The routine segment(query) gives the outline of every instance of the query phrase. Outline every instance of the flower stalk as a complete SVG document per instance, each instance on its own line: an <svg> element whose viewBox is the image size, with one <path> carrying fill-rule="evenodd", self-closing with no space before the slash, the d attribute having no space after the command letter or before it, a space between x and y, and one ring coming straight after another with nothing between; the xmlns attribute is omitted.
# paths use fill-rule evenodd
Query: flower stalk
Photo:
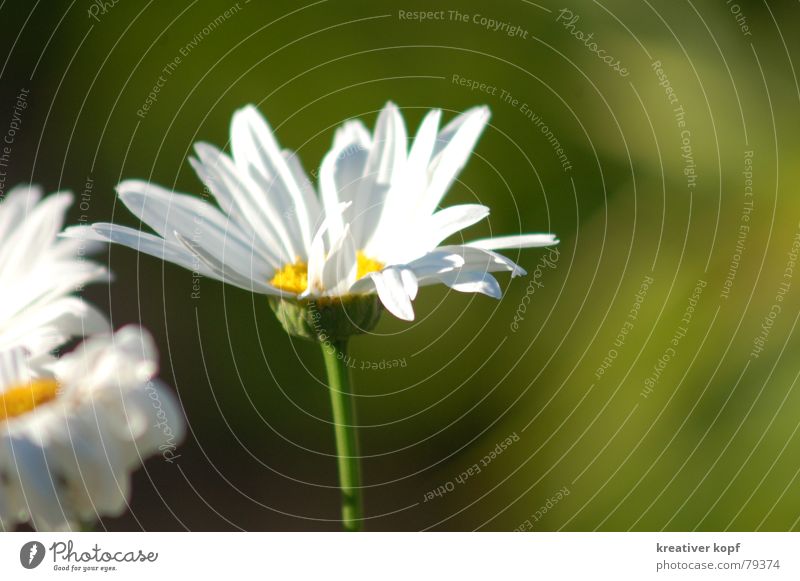
<svg viewBox="0 0 800 581"><path fill-rule="evenodd" d="M363 515L359 457L354 405L351 388L350 368L346 365L348 339L341 339L321 344L325 362L332 408L337 454L338 472L342 503L342 519L344 531L363 531Z"/></svg>

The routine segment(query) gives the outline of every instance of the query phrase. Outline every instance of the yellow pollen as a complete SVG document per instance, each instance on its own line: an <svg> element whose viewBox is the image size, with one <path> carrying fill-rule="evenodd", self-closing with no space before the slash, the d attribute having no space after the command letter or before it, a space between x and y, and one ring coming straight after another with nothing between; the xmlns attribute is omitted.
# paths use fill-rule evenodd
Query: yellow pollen
<svg viewBox="0 0 800 581"><path fill-rule="evenodd" d="M285 291L299 294L305 291L308 285L308 269L307 264L298 258L294 263L287 264L280 269L276 271L273 277L270 281L270 285ZM366 256L362 251L357 251L357 280L369 273L381 270L384 265L380 262Z"/></svg>
<svg viewBox="0 0 800 581"><path fill-rule="evenodd" d="M307 264L299 259L294 262L284 266L276 272L270 282L271 285L282 290L299 294L306 290L308 277L307 274Z"/></svg>
<svg viewBox="0 0 800 581"><path fill-rule="evenodd" d="M54 379L39 379L23 385L13 387L0 394L0 421L19 416L32 411L40 405L53 400L57 396L58 384Z"/></svg>
<svg viewBox="0 0 800 581"><path fill-rule="evenodd" d="M357 251L357 280L370 273L378 271L384 267L383 263L368 257L361 251Z"/></svg>

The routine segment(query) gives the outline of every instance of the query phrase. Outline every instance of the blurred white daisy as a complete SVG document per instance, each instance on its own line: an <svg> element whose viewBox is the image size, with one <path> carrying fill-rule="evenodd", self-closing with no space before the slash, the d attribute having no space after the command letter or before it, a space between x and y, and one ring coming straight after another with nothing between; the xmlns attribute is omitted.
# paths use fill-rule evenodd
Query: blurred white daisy
<svg viewBox="0 0 800 581"><path fill-rule="evenodd" d="M41 189L34 186L19 186L9 191L0 204L0 351L22 346L32 355L45 353L61 345L71 338L107 330L107 320L97 309L71 294L88 283L106 281L109 277L107 269L82 257L92 248L83 241L57 238L63 224L65 214L72 201L72 195L64 192L51 195L43 199Z"/></svg>
<svg viewBox="0 0 800 581"><path fill-rule="evenodd" d="M130 487L130 474L148 457L160 451L173 450L184 434L184 420L171 393L156 379L157 356L152 340L145 330L130 326L112 334L97 335L85 341L73 351L39 368L32 367L21 348L0 353L0 523L5 531L22 522L29 522L38 530L76 529L81 523L92 522L105 515L117 515L126 510Z"/></svg>
<svg viewBox="0 0 800 581"><path fill-rule="evenodd" d="M413 320L412 301L421 285L442 283L458 291L482 293L499 299L502 289L491 273L506 270L516 277L525 271L494 249L548 246L558 242L553 234L517 235L440 246L444 240L488 216L490 209L477 203L440 208L441 201L463 167L489 119L488 107L478 107L463 113L439 130L441 111L435 109L426 115L409 150L405 124L397 107L389 102L380 113L372 136L360 121L349 121L336 131L333 146L322 162L319 177L319 198L294 153L281 149L266 121L252 105L234 113L231 130L232 157L209 144L198 143L191 163L219 206L142 181L124 181L116 188L123 203L158 235L106 223L68 229L67 236L116 242L256 293L299 299L344 296L376 292L384 306L400 319Z"/></svg>

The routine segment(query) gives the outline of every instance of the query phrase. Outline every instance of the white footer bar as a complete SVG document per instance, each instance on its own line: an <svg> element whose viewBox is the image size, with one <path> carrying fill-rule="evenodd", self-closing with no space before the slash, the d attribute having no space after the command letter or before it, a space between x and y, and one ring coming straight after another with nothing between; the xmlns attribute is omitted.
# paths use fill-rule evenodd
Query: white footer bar
<svg viewBox="0 0 800 581"><path fill-rule="evenodd" d="M555 579L570 578L634 580L651 579L800 579L800 533L370 533L366 534L282 533L7 533L0 535L0 579L74 578L137 579L202 573L204 579L214 575L242 575L226 579L252 578L277 579L374 580L473 579Z"/></svg>

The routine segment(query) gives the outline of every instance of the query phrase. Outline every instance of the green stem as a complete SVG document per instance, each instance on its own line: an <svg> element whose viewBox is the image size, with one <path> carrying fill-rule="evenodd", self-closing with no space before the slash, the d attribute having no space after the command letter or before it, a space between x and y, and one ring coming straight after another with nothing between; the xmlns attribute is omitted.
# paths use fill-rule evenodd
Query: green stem
<svg viewBox="0 0 800 581"><path fill-rule="evenodd" d="M339 480L342 497L342 512L343 526L346 531L360 531L363 527L363 514L361 492L359 456L355 420L355 413L351 389L350 369L347 365L347 339L322 343L322 350L325 361L332 407L336 443Z"/></svg>

